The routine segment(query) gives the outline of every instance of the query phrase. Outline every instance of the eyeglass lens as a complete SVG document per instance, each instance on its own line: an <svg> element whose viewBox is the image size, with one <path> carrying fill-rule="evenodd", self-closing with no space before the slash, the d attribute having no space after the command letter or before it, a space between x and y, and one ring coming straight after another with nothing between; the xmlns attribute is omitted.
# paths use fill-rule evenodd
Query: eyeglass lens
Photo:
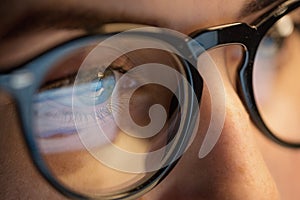
<svg viewBox="0 0 300 200"><path fill-rule="evenodd" d="M267 127L279 138L287 142L296 143L300 143L300 91L300 56L300 31L299 27L300 19L300 7L282 18L274 24L264 37L259 46L254 66L253 79L253 84L256 103L260 113Z"/></svg>
<svg viewBox="0 0 300 200"><path fill-rule="evenodd" d="M182 112L177 99L169 88L154 83L146 84L131 93L132 89L144 82L150 77L144 73L140 72L138 67L145 64L145 69L149 71L156 64L167 66L183 76L186 76L181 61L173 54L164 50L154 49L142 49L120 54L117 47L102 47L97 49L94 45L79 49L56 63L45 77L43 83L33 98L33 108L34 114L33 118L34 136L44 160L55 178L68 188L85 195L93 197L98 196L105 196L137 187L141 183L149 178L155 172L146 170L154 161L147 156L150 152L155 152L168 144L177 133L178 123L181 119L180 113ZM161 105L165 111L165 124L159 131L152 135L148 135L144 132L134 132L135 129L125 131L119 128L119 124L127 126L133 120L138 126L145 127L153 120L160 120L157 116L151 117L151 107L157 104ZM161 71L156 71L156 76L168 81L175 91L181 90L178 79L178 75L174 73L165 74ZM128 154L133 155L139 154L144 155L137 162L132 160ZM134 172L126 167L141 169ZM125 46L130 45L130 39L127 39ZM124 167L125 170L116 168L116 166ZM164 150L162 154L167 154L168 150ZM125 109L129 108L129 115ZM99 160L97 155L104 159ZM128 73L132 70L136 73ZM121 84L117 85L121 80Z"/></svg>

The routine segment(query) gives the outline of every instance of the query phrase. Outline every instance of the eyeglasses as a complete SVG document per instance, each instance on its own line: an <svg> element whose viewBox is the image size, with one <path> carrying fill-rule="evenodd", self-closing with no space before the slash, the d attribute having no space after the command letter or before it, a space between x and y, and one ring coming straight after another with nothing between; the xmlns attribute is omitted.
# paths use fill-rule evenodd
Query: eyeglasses
<svg viewBox="0 0 300 200"><path fill-rule="evenodd" d="M201 99L203 80L197 69L197 58L212 49L229 45L239 45L243 54L237 72L236 82L238 92L254 123L268 138L281 145L293 148L300 148L300 136L298 132L298 104L300 97L298 75L300 37L299 26L300 18L299 1L292 0L275 7L257 19L251 26L243 23L238 23L221 26L195 32L188 37L178 33L155 28L143 29L116 34L91 35L73 40L52 49L9 72L0 74L0 87L14 98L19 112L23 132L34 162L41 173L53 186L66 196L81 199L115 199L136 198L156 186L170 171L191 142L198 124L198 105ZM208 61L200 65L210 65L212 61ZM147 130L155 131L148 134Z"/></svg>

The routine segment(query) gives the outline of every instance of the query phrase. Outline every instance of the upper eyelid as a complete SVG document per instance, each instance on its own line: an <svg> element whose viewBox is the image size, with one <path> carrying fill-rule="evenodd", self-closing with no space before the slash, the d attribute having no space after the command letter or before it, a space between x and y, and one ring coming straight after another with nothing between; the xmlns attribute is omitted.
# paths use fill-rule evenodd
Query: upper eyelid
<svg viewBox="0 0 300 200"><path fill-rule="evenodd" d="M136 24L132 23L120 23L116 24L106 23L102 23L95 29L84 29L77 27L74 29L61 29L61 26L54 29L44 29L37 31L30 30L31 32L27 33L23 31L22 33L22 37L13 37L15 34L7 35L11 37L1 39L0 53L0 72L8 72L14 69L21 68L25 64L39 56L68 42L83 37L90 35L103 35L122 31L147 25ZM5 47L8 46L19 47L16 49L11 49L14 51L6 51L12 48ZM13 59L10 59L11 55L15 55ZM21 42L20 38L24 38ZM25 54L21 52L26 52L26 56ZM34 32L34 34L30 33ZM2 54L3 58L1 58ZM24 46L24 48L21 47Z"/></svg>
<svg viewBox="0 0 300 200"><path fill-rule="evenodd" d="M56 48L63 45L68 42L76 39L82 37L87 34L81 30L47 30L43 31L38 31L34 33L25 33L18 37L3 38L1 39L0 52L0 72L8 72L15 69L20 68L29 62L30 62Z"/></svg>
<svg viewBox="0 0 300 200"><path fill-rule="evenodd" d="M51 89L53 89L66 86L70 86L75 83L77 72L76 72L62 78L51 80L45 83L39 90L39 92L42 92ZM90 79L101 78L97 75L102 72L103 73L107 67L103 66L100 65L100 67L94 68L92 72L90 71L89 71L85 74L87 75L83 77L85 80ZM109 65L108 68L112 69L114 71L118 71L118 72L123 74L127 72L128 71L123 69L124 65L116 66L118 65L111 66L113 65Z"/></svg>

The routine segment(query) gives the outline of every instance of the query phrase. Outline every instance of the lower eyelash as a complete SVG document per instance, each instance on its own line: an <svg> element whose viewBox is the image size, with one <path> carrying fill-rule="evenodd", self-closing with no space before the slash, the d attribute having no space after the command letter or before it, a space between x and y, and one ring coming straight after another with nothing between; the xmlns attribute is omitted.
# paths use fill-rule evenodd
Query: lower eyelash
<svg viewBox="0 0 300 200"><path fill-rule="evenodd" d="M58 134L62 135L66 135L78 132L76 129L76 124L91 124L89 123L97 124L97 122L104 123L112 116L110 109L108 105L105 105L98 108L96 108L95 112L89 113L78 112L78 111L73 112L71 108L67 108L71 111L62 110L58 108L58 110L50 110L43 113L39 113L38 111L34 111L36 120L35 123L36 133L38 137L44 138L51 137Z"/></svg>

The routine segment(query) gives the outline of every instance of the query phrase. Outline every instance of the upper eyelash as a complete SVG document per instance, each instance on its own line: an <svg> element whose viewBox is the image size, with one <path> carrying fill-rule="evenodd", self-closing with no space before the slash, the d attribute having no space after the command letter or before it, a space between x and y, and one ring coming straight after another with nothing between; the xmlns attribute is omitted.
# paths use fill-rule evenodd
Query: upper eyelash
<svg viewBox="0 0 300 200"><path fill-rule="evenodd" d="M39 87L39 92L43 92L43 91L57 88L65 86L70 86L68 85L74 84L75 80L76 80L77 74L73 74L66 77L60 79L45 83L40 89ZM96 72L95 73L88 71L90 72L85 74L87 75L82 76L85 78L78 79L79 83L82 82L95 79L101 77L98 77L98 73L101 72L103 73L104 70L102 69L105 67L101 67L96 70L92 70ZM127 72L124 68L123 66L113 67L111 65L107 67L113 70L113 71L117 71L122 74L124 74ZM84 73L83 71L82 73Z"/></svg>

